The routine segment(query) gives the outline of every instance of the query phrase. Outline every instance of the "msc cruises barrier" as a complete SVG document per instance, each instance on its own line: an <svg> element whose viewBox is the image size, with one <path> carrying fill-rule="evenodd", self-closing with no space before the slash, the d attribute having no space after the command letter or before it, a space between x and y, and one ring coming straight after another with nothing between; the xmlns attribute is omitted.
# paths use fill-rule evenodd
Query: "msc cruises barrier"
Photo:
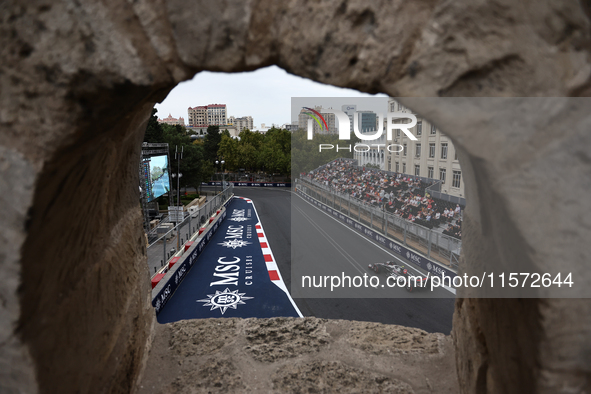
<svg viewBox="0 0 591 394"><path fill-rule="evenodd" d="M212 227L202 241L209 238L209 242L206 246L200 242L183 262L187 268L181 266L153 301L159 323L167 323L187 319L219 317L261 318L276 317L303 317L290 295L282 279L252 200L240 197L235 197L227 206L224 218L215 229ZM184 277L182 284L177 285L177 276Z"/></svg>
<svg viewBox="0 0 591 394"><path fill-rule="evenodd" d="M291 182L248 182L230 181L226 181L226 183L232 183L236 187L246 187L244 186L251 187L286 187L291 188ZM219 181L220 182L202 182L202 186L221 186L223 182Z"/></svg>

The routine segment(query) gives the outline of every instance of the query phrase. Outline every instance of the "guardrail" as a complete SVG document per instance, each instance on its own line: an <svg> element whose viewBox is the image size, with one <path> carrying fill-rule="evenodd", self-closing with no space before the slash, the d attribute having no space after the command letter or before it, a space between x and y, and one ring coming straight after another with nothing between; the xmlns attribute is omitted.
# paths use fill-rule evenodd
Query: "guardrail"
<svg viewBox="0 0 591 394"><path fill-rule="evenodd" d="M436 260L454 268L458 265L461 248L461 240L443 234L384 211L380 208L364 202L349 195L333 191L329 187L305 178L300 178L298 183L303 192L332 208L367 225L372 229L378 231L388 237L392 238L432 259Z"/></svg>
<svg viewBox="0 0 591 394"><path fill-rule="evenodd" d="M226 183L230 183L236 187L240 187L244 186L251 187L286 187L291 188L291 182L261 182L239 181L226 181ZM222 182L213 181L215 182L202 182L202 186L221 186Z"/></svg>
<svg viewBox="0 0 591 394"><path fill-rule="evenodd" d="M149 267L153 277L160 271L166 270L169 264L170 260L179 255L185 246L189 239L200 232L203 226L216 211L229 200L233 193L234 187L231 183L228 187L216 195L202 206L193 208L188 212L184 212L184 219L179 223L169 221L160 223L159 226L163 232L159 234L149 245L147 249ZM164 226L171 226L168 230Z"/></svg>
<svg viewBox="0 0 591 394"><path fill-rule="evenodd" d="M195 263L205 247L209 242L219 227L221 222L225 219L227 214L226 210L221 207L216 212L216 214L210 218L207 228L203 228L203 232L195 233L195 239L187 245L186 252L173 258L167 267L152 278L152 305L154 306L157 316L170 299ZM233 197L232 195L222 206L230 203Z"/></svg>

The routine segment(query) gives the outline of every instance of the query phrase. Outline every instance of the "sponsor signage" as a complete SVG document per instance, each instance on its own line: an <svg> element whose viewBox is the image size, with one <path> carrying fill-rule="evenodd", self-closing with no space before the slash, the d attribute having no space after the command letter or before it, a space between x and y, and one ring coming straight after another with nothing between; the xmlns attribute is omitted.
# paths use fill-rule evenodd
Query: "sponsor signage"
<svg viewBox="0 0 591 394"><path fill-rule="evenodd" d="M217 230L221 222L227 215L227 211L224 211L221 215L220 220L216 221L210 229L204 235L196 246L178 267L171 278L168 279L164 286L152 300L152 305L154 306L157 316L174 293L177 288L183 280L213 235Z"/></svg>
<svg viewBox="0 0 591 394"><path fill-rule="evenodd" d="M278 182L230 182L236 187L291 187L291 182L286 182L282 183ZM202 186L221 186L222 182L202 182Z"/></svg>
<svg viewBox="0 0 591 394"><path fill-rule="evenodd" d="M225 220L216 222L216 231L211 231L202 239L211 241L205 248L201 242L185 261L186 267L182 266L162 289L153 304L157 312L158 320L161 324L182 320L200 318L233 317L258 317L299 316L288 294L272 281L267 266L271 254L264 254L257 230L259 219L251 200L235 197L225 212ZM265 250L270 249L265 241Z"/></svg>
<svg viewBox="0 0 591 394"><path fill-rule="evenodd" d="M382 235L374 230L350 218L331 208L302 192L299 189L298 192L303 198L330 213L336 218L367 238L371 239L384 246L419 267L424 269L434 275L440 276L444 274L453 278L458 275L455 272L425 257L421 256L410 249L386 238Z"/></svg>

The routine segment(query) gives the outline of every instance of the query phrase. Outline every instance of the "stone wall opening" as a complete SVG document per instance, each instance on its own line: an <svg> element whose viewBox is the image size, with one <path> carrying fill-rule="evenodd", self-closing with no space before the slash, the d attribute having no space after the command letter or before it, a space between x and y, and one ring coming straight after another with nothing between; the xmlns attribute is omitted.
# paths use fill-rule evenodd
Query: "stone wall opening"
<svg viewBox="0 0 591 394"><path fill-rule="evenodd" d="M0 165L3 206L0 242L2 272L0 338L0 386L5 392L34 391L126 392L134 388L145 357L153 323L137 192L137 163L141 138L151 107L180 82L203 70L239 72L275 64L294 74L325 83L396 96L584 96L589 94L589 17L581 3L573 0L526 4L421 1L409 3L346 1L327 1L195 3L149 0L134 2L22 4L15 0L3 3L0 40L4 60L0 68ZM586 196L591 163L588 152L591 138L578 127L553 128L536 125L515 135L511 129L489 130L482 117L459 121L426 107L415 110L432 118L460 149L469 204L465 223L471 236L465 241L463 262L510 265L512 259L524 257L543 270L559 258L586 281L584 246L591 237L590 217L581 198L557 205L566 189L570 195ZM454 329L459 382L463 392L557 392L561 390L589 391L591 305L585 300L467 300L457 302ZM562 107L550 117L576 126L588 121L585 105L573 109ZM512 140L512 148L497 156L492 152ZM459 100L456 109L471 105L468 100ZM96 188L104 189L105 197L96 196ZM531 215L531 208L550 215Z"/></svg>

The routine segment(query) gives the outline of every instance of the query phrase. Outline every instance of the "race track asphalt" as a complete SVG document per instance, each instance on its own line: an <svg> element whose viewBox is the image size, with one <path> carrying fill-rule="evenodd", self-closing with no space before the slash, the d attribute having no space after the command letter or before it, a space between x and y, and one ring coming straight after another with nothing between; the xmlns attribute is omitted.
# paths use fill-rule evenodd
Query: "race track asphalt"
<svg viewBox="0 0 591 394"><path fill-rule="evenodd" d="M251 198L254 202L281 273L288 289L292 290L292 263L294 264L295 278L301 281L301 262L315 261L323 265L319 272L335 275L343 272L347 275L375 274L367 269L367 263L394 259L391 255L353 232L308 203L288 189L238 187L234 190L236 195ZM324 318L378 322L419 328L429 332L451 333L454 300L444 289L435 289L433 293L421 292L408 293L403 289L382 289L386 294L399 298L336 298L302 297L294 299L303 315ZM364 295L375 297L377 292L369 288ZM295 285L291 294L301 294Z"/></svg>

